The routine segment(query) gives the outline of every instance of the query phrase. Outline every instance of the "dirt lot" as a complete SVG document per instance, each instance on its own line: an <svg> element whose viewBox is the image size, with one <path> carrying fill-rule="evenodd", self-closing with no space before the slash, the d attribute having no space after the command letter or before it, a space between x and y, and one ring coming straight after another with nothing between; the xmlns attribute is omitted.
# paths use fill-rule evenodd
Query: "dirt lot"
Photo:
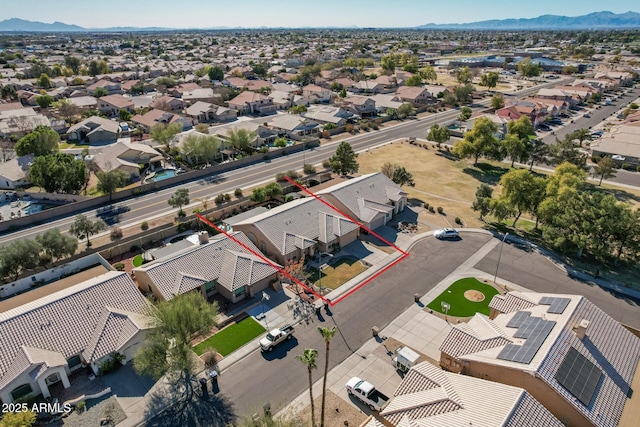
<svg viewBox="0 0 640 427"><path fill-rule="evenodd" d="M360 426L367 418L367 416L348 402L345 401L332 392L328 390L326 395L325 418L325 426L330 427ZM319 425L321 409L321 396L314 397L315 414L316 424ZM298 411L298 415L304 420L310 419L310 404Z"/></svg>

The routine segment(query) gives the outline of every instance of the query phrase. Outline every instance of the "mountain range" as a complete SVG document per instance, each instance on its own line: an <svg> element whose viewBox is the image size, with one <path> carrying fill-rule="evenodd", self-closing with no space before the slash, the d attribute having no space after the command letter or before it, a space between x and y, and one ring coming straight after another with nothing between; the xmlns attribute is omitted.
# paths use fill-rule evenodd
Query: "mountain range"
<svg viewBox="0 0 640 427"><path fill-rule="evenodd" d="M573 29L571 30L584 29L619 29L640 28L640 13L630 11L622 14L616 14L609 11L603 11L575 17L552 15L544 15L534 18L530 18L491 20L459 24L427 24L416 27L422 29L442 29L465 30L550 30Z"/></svg>
<svg viewBox="0 0 640 427"><path fill-rule="evenodd" d="M570 29L574 30L583 29L619 29L640 28L640 13L630 11L625 13L617 14L607 11L602 11L574 17L554 15L544 15L534 18L528 18L493 20L465 23L437 24L432 23L414 27L418 29L463 30L555 30ZM30 21L17 18L10 18L0 22L0 32L89 32L93 31L108 32L163 31L177 30L172 28L158 27L125 27L87 28L76 25L60 22L46 23L35 21ZM213 30L233 29L226 27L213 27L202 29ZM185 30L197 28L181 28Z"/></svg>

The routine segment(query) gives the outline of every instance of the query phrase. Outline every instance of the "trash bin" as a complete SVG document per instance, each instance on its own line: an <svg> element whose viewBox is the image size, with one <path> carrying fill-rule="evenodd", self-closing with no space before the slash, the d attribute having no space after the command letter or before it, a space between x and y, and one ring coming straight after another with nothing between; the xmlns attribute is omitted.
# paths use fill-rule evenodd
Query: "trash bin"
<svg viewBox="0 0 640 427"><path fill-rule="evenodd" d="M219 374L218 373L216 370L212 369L209 374L209 375L211 379L212 383L217 383Z"/></svg>
<svg viewBox="0 0 640 427"><path fill-rule="evenodd" d="M418 294L414 294L414 302L418 303L419 301L420 303L420 295Z"/></svg>

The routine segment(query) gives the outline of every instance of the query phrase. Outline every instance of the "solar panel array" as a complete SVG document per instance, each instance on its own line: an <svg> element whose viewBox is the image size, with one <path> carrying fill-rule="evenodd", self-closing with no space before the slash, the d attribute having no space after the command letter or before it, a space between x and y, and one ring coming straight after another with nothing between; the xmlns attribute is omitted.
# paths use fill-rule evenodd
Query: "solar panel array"
<svg viewBox="0 0 640 427"><path fill-rule="evenodd" d="M514 336L516 338L521 338L526 340L523 345L507 344L497 356L499 359L517 362L526 364L530 363L555 325L556 321L550 321L537 317L531 317L529 312L517 312L507 325L511 327L519 327Z"/></svg>
<svg viewBox="0 0 640 427"><path fill-rule="evenodd" d="M562 314L572 299L568 298L552 297L544 297L540 300L539 304L544 305L551 305L547 311L547 312L553 314Z"/></svg>
<svg viewBox="0 0 640 427"><path fill-rule="evenodd" d="M596 388L603 374L600 368L599 368L585 357L577 350L571 347L555 375L555 379L575 397L586 406L589 406Z"/></svg>

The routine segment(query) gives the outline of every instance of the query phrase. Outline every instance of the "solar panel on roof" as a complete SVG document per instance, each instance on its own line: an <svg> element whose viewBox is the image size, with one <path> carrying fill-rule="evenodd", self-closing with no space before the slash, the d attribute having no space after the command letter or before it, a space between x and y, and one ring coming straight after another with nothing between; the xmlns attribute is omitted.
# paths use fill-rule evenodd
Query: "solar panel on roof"
<svg viewBox="0 0 640 427"><path fill-rule="evenodd" d="M538 317L525 317L525 319L513 337L526 339L523 345L507 344L496 357L499 359L517 362L526 364L530 363L537 353L556 323L555 321L548 321Z"/></svg>
<svg viewBox="0 0 640 427"><path fill-rule="evenodd" d="M555 379L566 389L581 402L587 407L590 403L597 386L602 376L602 371L577 350L572 347L569 350L555 375Z"/></svg>
<svg viewBox="0 0 640 427"><path fill-rule="evenodd" d="M547 312L553 314L562 314L572 299L567 298L551 297L546 296L541 298L539 304L542 305L550 305L549 309L547 309Z"/></svg>
<svg viewBox="0 0 640 427"><path fill-rule="evenodd" d="M515 328L519 328L522 324L531 314L530 312L524 311L517 311L511 319L507 324L506 326L509 327Z"/></svg>

